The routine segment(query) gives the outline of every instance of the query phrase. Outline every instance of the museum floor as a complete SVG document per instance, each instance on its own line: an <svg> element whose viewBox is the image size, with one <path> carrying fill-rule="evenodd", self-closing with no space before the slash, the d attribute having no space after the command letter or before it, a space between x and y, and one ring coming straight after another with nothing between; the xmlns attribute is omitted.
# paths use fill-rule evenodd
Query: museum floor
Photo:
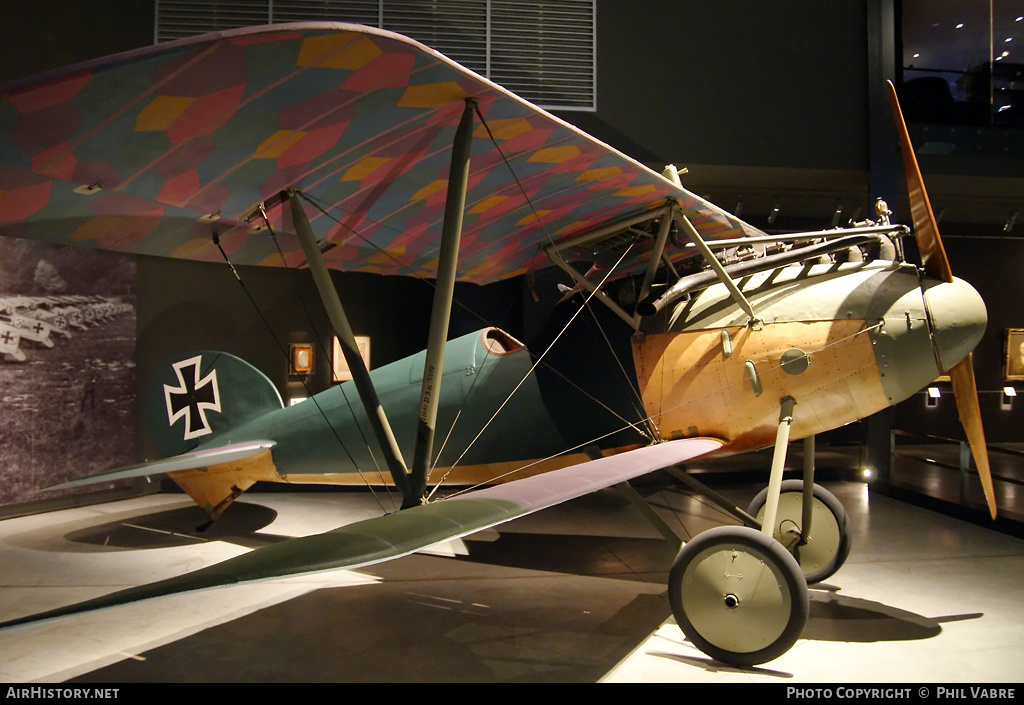
<svg viewBox="0 0 1024 705"><path fill-rule="evenodd" d="M0 682L257 682L261 681L476 682L834 682L974 683L1019 682L1024 674L1023 540L871 492L863 482L826 483L849 510L855 534L850 560L827 583L812 590L809 624L794 648L774 661L746 671L714 662L686 642L671 616L663 585L673 552L623 496L609 490L530 516L430 555L415 555L357 572L342 571L175 596L0 631ZM381 513L378 503L367 492L249 493L203 537L190 530L199 515L182 495L157 495L0 521L0 615L7 619L197 568L257 546ZM724 521L719 512L689 495L658 490L647 499L682 532L694 533ZM756 487L730 486L722 491L744 506Z"/></svg>

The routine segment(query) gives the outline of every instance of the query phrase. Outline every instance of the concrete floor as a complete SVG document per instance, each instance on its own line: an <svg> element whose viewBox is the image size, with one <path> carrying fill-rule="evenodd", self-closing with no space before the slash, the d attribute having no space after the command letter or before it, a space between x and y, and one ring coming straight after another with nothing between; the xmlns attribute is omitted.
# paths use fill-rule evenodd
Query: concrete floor
<svg viewBox="0 0 1024 705"><path fill-rule="evenodd" d="M356 572L341 571L179 595L0 631L0 681L7 682L557 682L823 682L978 683L1019 682L1024 674L1024 614L1021 608L1024 541L873 493L861 482L828 483L849 511L855 535L849 562L824 585L812 589L810 619L802 638L782 657L754 669L736 669L711 660L687 642L671 617L664 583L674 552L620 494L608 490L516 521L428 555L419 554ZM378 502L364 492L247 494L204 536L191 531L202 517L182 495L159 495L0 521L0 619L9 619L190 570L268 543L315 532L380 513ZM682 533L692 534L730 520L690 495L658 491L647 498ZM722 491L743 507L758 488L733 486Z"/></svg>

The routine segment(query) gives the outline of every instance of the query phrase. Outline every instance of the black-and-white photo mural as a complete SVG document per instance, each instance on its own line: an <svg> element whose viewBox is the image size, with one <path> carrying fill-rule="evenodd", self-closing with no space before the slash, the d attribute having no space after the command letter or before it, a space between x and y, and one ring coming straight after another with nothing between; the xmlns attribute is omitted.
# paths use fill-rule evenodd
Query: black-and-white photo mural
<svg viewBox="0 0 1024 705"><path fill-rule="evenodd" d="M53 245L11 238L0 238L0 465L0 506L55 497L47 488L73 478L132 463L135 459L134 420L135 409L136 265L133 257L102 251Z"/></svg>

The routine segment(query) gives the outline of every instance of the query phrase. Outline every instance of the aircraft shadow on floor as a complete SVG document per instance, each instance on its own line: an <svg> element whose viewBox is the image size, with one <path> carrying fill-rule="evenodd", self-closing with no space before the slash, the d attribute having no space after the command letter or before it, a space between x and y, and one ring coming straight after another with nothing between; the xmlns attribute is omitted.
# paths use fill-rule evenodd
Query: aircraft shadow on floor
<svg viewBox="0 0 1024 705"><path fill-rule="evenodd" d="M377 566L385 576L383 583L317 590L139 654L144 660L128 659L85 674L68 682L318 682L596 682L631 652L667 616L668 604L660 595L646 593L641 582L634 591L622 581L595 581L586 584L586 594L581 596L579 578L562 574L536 575L521 570L487 566L483 571L463 562L435 557L413 556Z"/></svg>
<svg viewBox="0 0 1024 705"><path fill-rule="evenodd" d="M277 518L276 510L257 504L240 502L219 520L202 531L197 528L207 521L207 516L201 509L193 505L113 521L68 532L63 537L67 542L133 550L163 548L192 545L198 542L221 541L251 548L286 540L291 537L260 532Z"/></svg>
<svg viewBox="0 0 1024 705"><path fill-rule="evenodd" d="M971 613L930 618L874 601L837 594L839 587L822 584L811 588L809 619L802 635L801 640L856 643L893 642L934 638L940 634L944 623L982 618L982 613ZM648 651L647 655L671 660L713 672L741 672L789 679L793 677L792 673L761 666L743 668L721 663L700 653L693 646L694 656L664 651Z"/></svg>
<svg viewBox="0 0 1024 705"><path fill-rule="evenodd" d="M641 573L647 580L664 582L675 552L662 538L632 538L616 536L605 536L501 532L497 540L485 541L465 540L469 550L468 555L453 556L457 560L470 561L474 563L558 573L636 580Z"/></svg>
<svg viewBox="0 0 1024 705"><path fill-rule="evenodd" d="M942 632L942 623L982 618L981 613L927 617L882 603L846 595L840 595L835 587L826 585L812 586L810 594L810 616L802 638L820 641L834 641L867 643L918 640L936 637Z"/></svg>
<svg viewBox="0 0 1024 705"><path fill-rule="evenodd" d="M508 569L487 564L485 573L474 570L470 560L419 556L376 566L384 580L380 584L320 589L146 652L144 660L126 660L78 677L74 682L193 681L227 682L245 680L317 680L389 682L592 682L600 679L660 626L670 614L664 595L617 589L607 581L579 583L573 574L554 570L545 576L530 575L519 566ZM811 613L805 640L864 642L924 639L938 636L945 621L976 618L980 615L928 618L870 600L837 595L834 586L812 591ZM793 674L767 665L741 669L709 659L694 649L694 656L651 649L647 654L710 671L738 671L792 679ZM520 547L532 546L534 536L520 543ZM576 537L570 537L563 548L574 546ZM580 603L570 609L574 594Z"/></svg>
<svg viewBox="0 0 1024 705"><path fill-rule="evenodd" d="M508 528L500 532L487 532L465 542L466 556L412 556L368 569L383 581L377 584L317 590L146 652L144 661L127 660L82 676L75 681L129 681L271 679L373 681L591 682L599 679L671 617L666 595L643 588L671 566L672 549L663 539L518 532ZM811 590L810 618L803 635L805 640L862 643L926 639L938 636L945 622L981 617L977 614L927 617L875 601L840 594L840 579ZM128 549L187 544L199 537L241 543L262 541L260 530L272 522L277 513L260 505L239 503L204 535L195 533L196 511L182 507L67 533L68 541L119 546ZM765 666L740 669L707 658L694 649L693 656L653 649L646 654L702 669L748 672L791 679L792 674Z"/></svg>
<svg viewBox="0 0 1024 705"><path fill-rule="evenodd" d="M664 558L669 549L665 542L657 539L631 539L616 537L522 534L506 533L496 541L488 543L469 542L470 554L456 559L492 565L564 573L636 580L639 573L654 581L650 574L669 570ZM809 621L802 638L810 640L871 643L928 639L940 635L943 623L982 618L981 613L928 617L882 603L839 593L841 588L830 584L811 586Z"/></svg>

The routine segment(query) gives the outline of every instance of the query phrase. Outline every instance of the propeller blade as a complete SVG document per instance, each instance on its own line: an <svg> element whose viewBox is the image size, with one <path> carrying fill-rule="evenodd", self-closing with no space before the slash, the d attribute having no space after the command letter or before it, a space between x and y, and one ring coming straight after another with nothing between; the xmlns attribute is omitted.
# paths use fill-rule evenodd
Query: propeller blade
<svg viewBox="0 0 1024 705"><path fill-rule="evenodd" d="M997 509L987 447L981 417L973 365L973 354L969 354L967 357L948 371L951 379L959 416L967 437L976 466L990 514L993 520L997 517Z"/></svg>
<svg viewBox="0 0 1024 705"><path fill-rule="evenodd" d="M925 272L936 279L949 282L953 280L948 260L938 231L938 227L925 189L923 180L899 103L895 87L891 81L887 81L887 88L899 139L906 175L910 204L915 236Z"/></svg>
<svg viewBox="0 0 1024 705"><path fill-rule="evenodd" d="M887 81L887 90L893 112L904 164L915 236L925 272L930 278L952 283L953 277L947 256L945 252L916 157L902 113L895 87L891 81ZM969 354L949 371L960 420L967 436L991 517L996 518L997 510L988 453L984 433L973 366L973 354Z"/></svg>

